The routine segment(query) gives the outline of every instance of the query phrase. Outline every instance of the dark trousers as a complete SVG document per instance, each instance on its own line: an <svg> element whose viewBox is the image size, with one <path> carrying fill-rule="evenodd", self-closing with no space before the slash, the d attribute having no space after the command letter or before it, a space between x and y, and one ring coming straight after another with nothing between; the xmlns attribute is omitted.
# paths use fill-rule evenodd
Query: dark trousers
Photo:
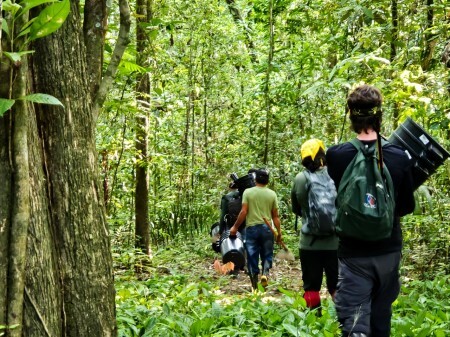
<svg viewBox="0 0 450 337"><path fill-rule="evenodd" d="M337 315L342 327L343 336L348 336L352 333L364 333L369 336L374 337L389 337L390 333L392 310L391 306L397 297L400 291L399 268L401 256L400 251L383 255L370 257L344 258L339 258L339 274L337 290L335 299Z"/></svg>
<svg viewBox="0 0 450 337"><path fill-rule="evenodd" d="M320 291L322 283L323 275L325 273L328 292L333 295L337 287L338 275L338 265L337 250L310 250L300 249L300 260L302 273L303 287L305 291Z"/></svg>

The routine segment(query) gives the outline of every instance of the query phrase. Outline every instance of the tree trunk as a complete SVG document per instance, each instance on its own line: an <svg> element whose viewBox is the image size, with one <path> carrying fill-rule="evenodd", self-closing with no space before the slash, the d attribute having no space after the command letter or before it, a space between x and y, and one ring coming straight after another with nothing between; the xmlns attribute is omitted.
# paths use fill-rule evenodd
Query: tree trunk
<svg viewBox="0 0 450 337"><path fill-rule="evenodd" d="M6 318L7 312L7 285L9 260L8 256L9 244L9 235L11 223L10 215L11 213L11 193L12 167L10 157L10 139L12 134L11 127L11 115L8 111L0 119L0 181L2 182L0 185L0 325L4 325L8 322ZM10 82L4 79L10 79L10 62L0 53L0 77L3 81L0 81L0 97L6 98L10 98ZM5 40L0 40L0 49L4 51L10 50L6 48L8 45ZM0 10L0 17L3 13Z"/></svg>
<svg viewBox="0 0 450 337"><path fill-rule="evenodd" d="M436 33L433 33L432 30L434 18L434 9L433 11L434 1L432 0L427 0L427 23L425 32L424 36L425 42L425 47L422 53L422 61L421 66L424 71L428 71L430 67L433 56L434 50L437 42Z"/></svg>
<svg viewBox="0 0 450 337"><path fill-rule="evenodd" d="M264 92L266 108L266 121L264 137L265 137L264 148L263 163L266 164L268 163L269 148L269 144L271 115L270 87L270 79L272 68L272 64L274 49L274 31L273 8L273 0L269 0L269 48L267 65L266 76L266 80Z"/></svg>
<svg viewBox="0 0 450 337"><path fill-rule="evenodd" d="M97 35L90 40L90 25L97 25L97 9L105 9L105 2L86 1L84 20L80 16L79 0L72 0L70 15L60 30L45 38L36 40L33 47L35 51L29 71L26 59L15 66L15 77L8 76L11 65L3 58L0 64L1 79L15 79L0 82L0 96L17 98L25 95L28 90L53 95L61 101L65 108L40 104L37 110L17 99L13 110L0 117L0 246L0 325L20 324L15 328L7 331L7 336L75 336L116 336L115 311L115 296L109 238L97 162L94 131L97 113L127 42L129 26L128 1L120 0L121 23L119 38L106 74L99 85L99 66L88 63L93 57L101 58L102 39ZM2 49L11 47L2 39Z"/></svg>
<svg viewBox="0 0 450 337"><path fill-rule="evenodd" d="M392 63L395 58L397 53L396 51L396 47L395 43L398 39L398 5L397 0L391 0L391 22L392 26L391 30L390 53L390 60Z"/></svg>
<svg viewBox="0 0 450 337"><path fill-rule="evenodd" d="M242 26L245 32L246 42L246 46L249 53L250 58L253 64L256 64L257 61L255 49L255 45L252 39L249 27L248 26L244 20L238 8L237 8L235 0L226 0L227 5L235 23L240 26Z"/></svg>
<svg viewBox="0 0 450 337"><path fill-rule="evenodd" d="M135 225L136 247L141 249L145 255L150 255L150 251L149 214L149 208L148 165L148 134L148 122L147 113L150 107L150 78L148 72L137 78L137 82L136 95L138 102L137 106L141 108L136 119L136 153L137 151L136 170L135 203ZM143 67L148 67L146 60L147 56L145 48L148 44L148 41L145 29L141 24L150 21L151 9L147 7L151 4L149 0L137 0L136 6L137 14L137 30L136 34L137 38L137 64Z"/></svg>
<svg viewBox="0 0 450 337"><path fill-rule="evenodd" d="M391 32L391 40L390 44L391 48L390 53L390 61L393 62L397 54L396 44L395 44L398 39L398 4L397 0L391 0L391 21L392 25ZM399 111L399 104L394 104L392 115L393 114L393 128L394 130L398 127Z"/></svg>
<svg viewBox="0 0 450 337"><path fill-rule="evenodd" d="M434 50L436 46L437 41L436 34L432 32L434 17L434 9L433 11L434 4L434 0L427 0L427 24L425 32L425 47L422 53L422 68L425 72L430 69L432 59L433 59Z"/></svg>
<svg viewBox="0 0 450 337"><path fill-rule="evenodd" d="M106 32L107 22L107 13L105 1L91 0L85 0L85 10L83 31L88 62L87 64L88 70L89 84L90 92L95 94L98 90L101 79L103 62L104 40Z"/></svg>
<svg viewBox="0 0 450 337"><path fill-rule="evenodd" d="M50 298L54 289L47 289L47 282L39 282L39 278L52 279L57 274L57 293L61 303L55 302L49 304L61 306L50 310L59 313L60 320L53 318L55 327L44 321L52 335L65 336L116 336L114 293L114 288L108 229L106 222L100 181L97 169L97 158L94 133L95 121L92 111L92 95L90 89L85 47L83 37L78 2L74 1L71 5L71 13L63 27L54 34L36 42L35 48L33 92L44 92L59 98L66 108L42 105L37 113L38 138L43 147L42 156L36 166L44 167L44 178L47 184L49 232L41 233L43 243L55 257L52 262L57 263L58 270L42 268L39 258L29 262L29 270L38 269L37 277L30 275L27 285L29 289L30 305L29 311L41 312L41 316L46 317ZM38 330L31 325L27 327L38 336ZM35 246L35 238L30 236ZM36 233L41 229L33 228ZM37 200L37 204L46 204ZM26 336L33 336L27 332Z"/></svg>
<svg viewBox="0 0 450 337"><path fill-rule="evenodd" d="M8 336L15 336L19 337L22 335L23 321L23 300L25 285L25 278L27 238L28 227L30 222L30 200L29 177L28 144L27 126L28 116L28 108L26 102L22 100L18 100L15 104L12 113L13 125L11 151L13 168L12 181L12 206L9 245L8 288L8 292L7 296L8 300L8 325L18 325L17 328L11 330ZM13 97L22 97L26 95L26 80L27 62L24 60L22 64L15 74L15 78L13 86Z"/></svg>

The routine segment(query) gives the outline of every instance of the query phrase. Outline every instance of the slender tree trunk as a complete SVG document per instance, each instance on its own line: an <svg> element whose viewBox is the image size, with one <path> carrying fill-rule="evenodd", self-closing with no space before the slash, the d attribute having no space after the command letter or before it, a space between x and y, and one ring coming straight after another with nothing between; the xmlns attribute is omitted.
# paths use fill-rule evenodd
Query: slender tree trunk
<svg viewBox="0 0 450 337"><path fill-rule="evenodd" d="M2 13L4 12L2 12L3 4L3 0L0 0L0 27L3 27L3 17ZM2 55L2 42L1 44L2 38L2 34L3 30L1 28L0 31L0 55Z"/></svg>
<svg viewBox="0 0 450 337"><path fill-rule="evenodd" d="M30 202L28 148L27 126L28 116L28 110L26 102L22 100L18 100L15 104L12 112L13 124L12 149L13 175L13 189L12 202L11 225L9 248L8 289L8 325L18 325L16 328L10 331L9 336L14 336L21 337L23 328L23 304L25 284L25 275L27 244L27 237L30 220ZM21 66L17 71L15 80L13 86L13 97L22 97L26 95L26 81L27 63L24 59Z"/></svg>
<svg viewBox="0 0 450 337"><path fill-rule="evenodd" d="M391 27L392 25L391 32L391 37L390 48L391 46L390 55L390 60L392 63L395 58L397 53L396 51L396 47L395 43L398 39L398 5L397 0L391 0Z"/></svg>
<svg viewBox="0 0 450 337"><path fill-rule="evenodd" d="M443 62L445 67L447 68L447 75L448 73L447 80L447 90L450 95L450 70L449 72L450 66L450 42L447 42L441 57L441 62Z"/></svg>
<svg viewBox="0 0 450 337"><path fill-rule="evenodd" d="M88 72L89 91L95 95L99 89L99 85L101 81L103 61L104 44L104 40L107 28L107 16L106 3L105 1L91 0L86 0L84 9L85 13L84 18L83 32L86 49L87 58L90 62L87 62Z"/></svg>
<svg viewBox="0 0 450 337"><path fill-rule="evenodd" d="M148 119L147 115L150 108L150 77L148 72L137 78L137 82L136 95L138 102L137 106L141 108L136 119L136 152L137 150L136 171L135 202L135 225L136 247L140 248L146 255L150 255L150 246L149 241L150 237L149 228L149 209L148 164ZM137 29L136 33L137 39L137 64L143 67L148 67L146 47L148 43L146 32L142 24L151 20L151 9L149 6L151 2L148 0L137 0L136 6L137 12Z"/></svg>
<svg viewBox="0 0 450 337"><path fill-rule="evenodd" d="M7 297L7 286L9 257L8 259L10 225L11 221L10 217L11 211L11 199L12 167L10 157L11 136L12 132L11 127L11 114L7 111L0 119L0 181L2 182L0 185L0 325L6 325L7 307L8 302ZM0 78L3 79L0 83L0 97L6 98L10 98L10 86L11 84L9 80L3 80L10 78L10 61L0 53ZM8 44L2 39L0 42L0 50L7 51ZM0 17L4 13L0 10Z"/></svg>
<svg viewBox="0 0 450 337"><path fill-rule="evenodd" d="M269 48L267 65L266 76L266 80L264 92L265 93L266 115L266 121L264 137L265 137L264 144L264 150L263 163L266 164L268 163L270 133L271 117L271 111L270 88L270 79L272 68L272 64L274 48L274 32L273 9L273 0L269 0Z"/></svg>
<svg viewBox="0 0 450 337"><path fill-rule="evenodd" d="M21 336L23 330L24 304L23 306L26 274L27 237L30 220L30 204L28 146L27 124L28 118L28 107L24 100L17 100L13 107L2 120L3 133L5 137L1 139L0 148L2 165L1 176L1 181L5 181L5 188L0 212L1 228L0 240L2 244L0 283L1 291L0 324L16 327L6 331L7 336ZM28 69L27 59L23 59L13 67L8 61L2 60L1 74L4 83L0 89L3 98L18 98L26 95L26 76ZM9 50L23 50L25 37L19 37L5 44ZM27 22L29 14L25 14L15 20L14 24L8 25L19 31Z"/></svg>
<svg viewBox="0 0 450 337"><path fill-rule="evenodd" d="M434 51L437 41L436 34L432 32L433 23L434 19L434 12L433 8L434 4L434 0L427 0L427 22L426 29L424 37L425 41L425 47L422 54L422 61L421 65L423 70L425 71L429 70L433 56Z"/></svg>
<svg viewBox="0 0 450 337"><path fill-rule="evenodd" d="M391 21L392 25L391 34L391 40L390 44L391 48L390 55L390 61L393 62L397 54L396 44L395 44L398 40L398 4L397 0L391 0ZM398 125L399 113L399 107L396 103L393 108L393 128L396 129Z"/></svg>
<svg viewBox="0 0 450 337"><path fill-rule="evenodd" d="M245 32L246 42L246 44L252 63L256 63L257 59L256 60L255 46L251 36L249 27L246 24L238 8L237 8L235 0L226 0L226 2L229 8L229 10L234 20L237 25L242 26Z"/></svg>

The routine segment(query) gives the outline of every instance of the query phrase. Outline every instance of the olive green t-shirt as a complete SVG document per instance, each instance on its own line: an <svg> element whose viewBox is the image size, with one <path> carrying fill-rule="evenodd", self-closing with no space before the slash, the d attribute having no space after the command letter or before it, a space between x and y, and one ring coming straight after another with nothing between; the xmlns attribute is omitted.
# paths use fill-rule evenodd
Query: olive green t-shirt
<svg viewBox="0 0 450 337"><path fill-rule="evenodd" d="M272 209L278 209L278 202L276 194L274 191L265 186L265 187L256 186L251 188L246 189L243 194L243 204L248 204L248 212L246 218L246 223L247 227L259 224L263 224L265 223L263 218L266 218L269 222L272 218Z"/></svg>

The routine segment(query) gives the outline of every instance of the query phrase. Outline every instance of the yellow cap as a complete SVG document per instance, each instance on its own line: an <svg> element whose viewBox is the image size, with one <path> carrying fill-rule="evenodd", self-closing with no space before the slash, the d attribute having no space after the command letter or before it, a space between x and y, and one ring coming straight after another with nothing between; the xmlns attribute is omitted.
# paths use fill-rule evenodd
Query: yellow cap
<svg viewBox="0 0 450 337"><path fill-rule="evenodd" d="M314 160L320 148L325 152L325 147L322 141L318 139L310 139L303 143L301 147L301 155L302 159L307 158L305 157L311 156L312 160Z"/></svg>

